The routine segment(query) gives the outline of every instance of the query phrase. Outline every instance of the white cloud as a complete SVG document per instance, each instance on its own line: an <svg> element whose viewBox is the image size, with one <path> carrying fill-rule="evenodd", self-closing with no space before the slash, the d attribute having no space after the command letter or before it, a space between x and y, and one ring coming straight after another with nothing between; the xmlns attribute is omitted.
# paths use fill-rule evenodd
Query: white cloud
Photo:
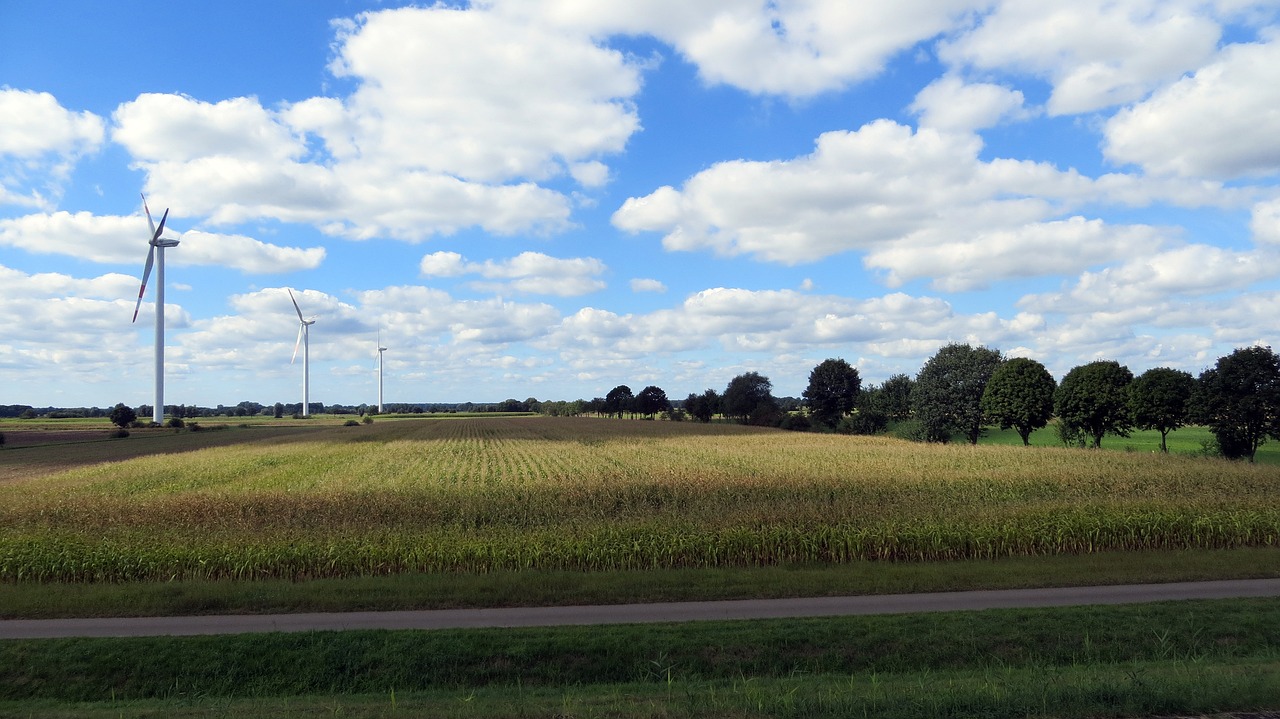
<svg viewBox="0 0 1280 719"><path fill-rule="evenodd" d="M1224 49L1217 60L1154 94L1150 99L1119 112L1106 123L1104 153L1113 162L1139 164L1150 173L1197 177L1229 178L1274 175L1280 171L1280 62L1280 40L1273 31L1268 42L1233 45Z"/></svg>
<svg viewBox="0 0 1280 719"><path fill-rule="evenodd" d="M598 36L612 34L651 35L665 41L696 66L706 83L731 85L751 92L799 98L847 86L878 74L891 57L950 28L957 19L984 3L965 0L909 0L888 4L871 4L832 0L808 0L804 2L764 3L754 0L734 0L713 3L666 0L643 3L618 1L601 2L578 0L493 0L485 5L500 14L555 25Z"/></svg>
<svg viewBox="0 0 1280 719"><path fill-rule="evenodd" d="M489 259L482 263L468 262L460 254L449 252L437 252L425 256L419 266L423 275L452 277L475 273L487 279L502 281L471 283L474 287L499 293L544 294L569 297L590 293L605 288L605 283L597 278L607 269L600 260L593 258L578 258L562 259L535 252L526 252L499 263Z"/></svg>
<svg viewBox="0 0 1280 719"><path fill-rule="evenodd" d="M659 280L650 278L633 278L630 282L630 287L633 292L647 292L662 293L666 292L667 288L665 284Z"/></svg>
<svg viewBox="0 0 1280 719"><path fill-rule="evenodd" d="M49 93L19 90L0 86L0 203L47 209L61 193L62 184L79 158L99 149L104 137L104 121L91 112L74 112L62 107L54 96Z"/></svg>
<svg viewBox="0 0 1280 719"><path fill-rule="evenodd" d="M1251 230L1255 242L1268 245L1280 245L1280 199L1257 204L1252 211Z"/></svg>
<svg viewBox="0 0 1280 719"><path fill-rule="evenodd" d="M979 161L981 142L975 135L911 129L883 119L853 132L825 132L810 156L770 162L724 161L690 178L680 190L664 186L646 197L628 199L612 218L615 226L628 232L661 231L666 250L709 250L721 255L751 255L767 261L789 264L811 262L844 252L864 251L868 267L884 270L892 287L912 278L931 277L937 287L951 290L972 289L998 279L1073 272L1107 261L1121 259L1157 244L1154 231L1141 227L1112 227L1099 220L1074 217L1058 220L1071 205L1098 197L1104 188L1072 171L1062 172L1047 164L1008 160Z"/></svg>
<svg viewBox="0 0 1280 719"><path fill-rule="evenodd" d="M96 216L86 212L70 213L61 211L50 214L37 214L9 219L0 219L0 246L10 246L35 254L59 254L102 263L141 264L146 256L149 233L143 217ZM324 248L301 248L272 245L246 236L190 231L179 236L182 245L166 253L166 263L178 266L201 265L231 267L245 272L262 274L287 272L317 268L325 256ZM167 227L165 237L174 236Z"/></svg>
<svg viewBox="0 0 1280 719"><path fill-rule="evenodd" d="M920 116L920 126L958 132L968 132L993 126L1005 119L1017 119L1025 115L1023 94L1019 91L998 85L986 83L966 83L958 77L949 75L936 80L918 93L909 109Z"/></svg>
<svg viewBox="0 0 1280 719"><path fill-rule="evenodd" d="M460 10L439 6L364 13L354 22L341 23L332 72L357 86L349 97L313 97L270 111L252 97L209 103L179 95L148 94L118 107L113 137L130 151L148 174L147 187L190 214L207 215L214 223L234 223L263 218L313 224L328 234L357 239L385 236L415 241L473 226L498 234L560 230L568 225L570 198L536 183L568 175L585 188L601 187L610 177L604 158L622 151L640 124L632 99L640 90L639 70L620 53L593 43L589 36L539 24L521 24L484 9Z"/></svg>
<svg viewBox="0 0 1280 719"><path fill-rule="evenodd" d="M1157 86L1195 68L1212 56L1222 29L1195 0L1083 0L1066 4L1037 0L1005 0L972 29L940 45L940 57L954 65L1045 77L1054 87L1046 108L1053 115L1082 113L1137 100Z"/></svg>
<svg viewBox="0 0 1280 719"><path fill-rule="evenodd" d="M367 161L444 173L482 182L505 181L514 178L540 179L563 172L563 163L584 162L621 150L640 122L629 100L640 90L639 73L621 53L595 45L588 36L557 30L540 23L518 23L494 12L436 7L426 9L408 8L364 14L339 37L339 55L331 67L336 76L356 79L361 85L346 105L361 133L360 149ZM427 71L423 68L444 68L448 71Z"/></svg>

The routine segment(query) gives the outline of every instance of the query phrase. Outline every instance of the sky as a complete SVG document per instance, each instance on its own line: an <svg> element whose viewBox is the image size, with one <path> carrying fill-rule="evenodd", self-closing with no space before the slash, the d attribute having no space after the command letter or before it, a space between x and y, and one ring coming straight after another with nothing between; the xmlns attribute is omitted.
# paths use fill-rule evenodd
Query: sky
<svg viewBox="0 0 1280 719"><path fill-rule="evenodd" d="M375 404L377 343L382 342L386 403L592 399L619 385L661 387L674 400L755 371L771 379L775 396L799 396L818 362L843 357L870 383L917 371L945 343L964 342L1043 362L1056 377L1095 359L1119 360L1136 374L1161 365L1197 374L1237 347L1276 344L1280 329L1280 0L904 0L887 4L832 0L513 0L415 5L353 0L181 3L151 0L5 0L0 5L0 404L104 406L153 402L156 273L132 322L150 234L141 196L177 247L165 251L165 404L301 402L302 369L291 289L310 325L310 401Z"/></svg>

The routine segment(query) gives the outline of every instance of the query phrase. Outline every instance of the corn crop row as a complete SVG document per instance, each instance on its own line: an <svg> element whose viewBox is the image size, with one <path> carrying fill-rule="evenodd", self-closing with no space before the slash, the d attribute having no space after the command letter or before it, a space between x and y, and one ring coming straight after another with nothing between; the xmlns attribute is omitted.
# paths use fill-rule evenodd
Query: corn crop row
<svg viewBox="0 0 1280 719"><path fill-rule="evenodd" d="M599 571L694 567L747 567L794 563L838 563L860 561L927 561L1133 550L1280 546L1280 510L1203 513L1184 511L1157 511L1110 514L1085 511L1030 514L992 522L952 523L889 523L873 526L831 525L706 528L648 524L593 528L585 532L395 534L337 539L305 538L292 541L156 543L144 545L129 537L94 539L64 533L5 538L0 544L0 581L109 582L184 579L291 579L390 574L415 571L479 573L522 569Z"/></svg>

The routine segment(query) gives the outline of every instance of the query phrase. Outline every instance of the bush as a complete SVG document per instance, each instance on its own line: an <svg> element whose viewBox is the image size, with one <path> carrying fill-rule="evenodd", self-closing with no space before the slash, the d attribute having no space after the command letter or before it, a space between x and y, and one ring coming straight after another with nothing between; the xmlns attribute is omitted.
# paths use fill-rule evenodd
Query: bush
<svg viewBox="0 0 1280 719"><path fill-rule="evenodd" d="M836 432L843 434L866 435L875 435L885 432L888 427L888 418L886 414L877 410L861 409L849 416L843 417L836 427Z"/></svg>
<svg viewBox="0 0 1280 719"><path fill-rule="evenodd" d="M0 446L4 446L5 439L3 433L0 433Z"/></svg>
<svg viewBox="0 0 1280 719"><path fill-rule="evenodd" d="M175 429L179 429L184 428L185 424L183 420L177 417L171 417L165 424L166 427Z"/></svg>
<svg viewBox="0 0 1280 719"><path fill-rule="evenodd" d="M812 425L811 421L806 415L799 413L788 413L783 416L778 423L779 428L792 431L807 431L811 429Z"/></svg>
<svg viewBox="0 0 1280 719"><path fill-rule="evenodd" d="M363 424L368 425L372 424L374 421L372 417L370 416L365 416L363 419Z"/></svg>
<svg viewBox="0 0 1280 719"><path fill-rule="evenodd" d="M360 426L360 422L355 419L349 419L344 422L343 426L352 427L356 426Z"/></svg>
<svg viewBox="0 0 1280 719"><path fill-rule="evenodd" d="M187 424L187 429L192 432L198 432L205 429L196 422L191 422Z"/></svg>
<svg viewBox="0 0 1280 719"><path fill-rule="evenodd" d="M122 428L118 428L110 433L109 436L111 438L124 438L129 437L130 433L128 429Z"/></svg>

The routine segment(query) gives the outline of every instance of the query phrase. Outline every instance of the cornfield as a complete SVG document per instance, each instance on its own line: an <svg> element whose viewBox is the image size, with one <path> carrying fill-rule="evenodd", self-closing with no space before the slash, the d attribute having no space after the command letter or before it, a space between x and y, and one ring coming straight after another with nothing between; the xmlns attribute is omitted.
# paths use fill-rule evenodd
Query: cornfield
<svg viewBox="0 0 1280 719"><path fill-rule="evenodd" d="M1177 456L1044 448L922 445L891 440L679 423L543 417L382 422L354 429L334 428L280 440L103 464L0 487L0 580L105 582L194 578L306 578L417 572L484 572L528 568L597 571L667 567L745 567L797 562L910 561L1150 549L1274 546L1280 543L1280 474L1272 468Z"/></svg>

